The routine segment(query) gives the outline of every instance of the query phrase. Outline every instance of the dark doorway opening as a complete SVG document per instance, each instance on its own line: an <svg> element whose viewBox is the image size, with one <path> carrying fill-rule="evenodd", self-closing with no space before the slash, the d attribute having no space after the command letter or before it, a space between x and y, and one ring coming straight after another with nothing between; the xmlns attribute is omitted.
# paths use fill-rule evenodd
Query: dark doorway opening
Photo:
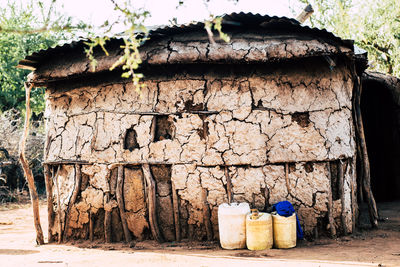
<svg viewBox="0 0 400 267"><path fill-rule="evenodd" d="M361 98L361 107L368 153L370 161L371 177L371 185L376 201L392 201L400 199L400 144L399 125L398 118L400 118L400 110L393 100L391 92L384 84L376 81L363 80L363 90Z"/></svg>

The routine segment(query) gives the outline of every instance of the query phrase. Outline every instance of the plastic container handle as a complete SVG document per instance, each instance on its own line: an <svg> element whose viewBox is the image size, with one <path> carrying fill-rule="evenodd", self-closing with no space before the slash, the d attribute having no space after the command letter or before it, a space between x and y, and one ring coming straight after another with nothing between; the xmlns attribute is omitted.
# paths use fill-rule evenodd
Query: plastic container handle
<svg viewBox="0 0 400 267"><path fill-rule="evenodd" d="M253 220L255 220L259 218L260 217L258 209L251 209L251 214L250 218Z"/></svg>

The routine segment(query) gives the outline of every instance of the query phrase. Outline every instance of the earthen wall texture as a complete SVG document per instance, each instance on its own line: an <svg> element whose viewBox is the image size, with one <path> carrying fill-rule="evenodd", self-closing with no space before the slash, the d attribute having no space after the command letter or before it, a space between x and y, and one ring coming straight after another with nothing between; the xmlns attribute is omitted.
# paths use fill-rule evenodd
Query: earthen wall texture
<svg viewBox="0 0 400 267"><path fill-rule="evenodd" d="M89 215L94 217L94 236L104 238L104 210L112 211L113 239L119 242L123 235L115 194L116 178L115 163L125 163L123 192L128 228L137 240L151 238L146 199L146 186L140 165L149 162L156 185L158 223L165 240L175 240L175 233L173 211L172 188L177 190L182 238L206 239L206 220L211 221L213 238L218 239L217 207L227 200L227 177L232 181L233 201L246 202L261 211L279 201L288 200L294 205L306 234L311 235L316 228L327 230L328 195L332 193L334 218L338 227L351 229L353 209L352 186L355 182L355 147L352 114L352 77L348 67L339 64L331 70L325 60L306 63L289 62L267 71L254 70L251 74L215 71L211 69L197 75L188 75L183 71L172 76L155 75L146 77L145 86L139 94L131 83L105 83L99 86L84 86L69 90L47 89L47 141L44 159L48 162L68 160L87 161L88 165L82 165L82 179L81 192L77 202L69 207L70 217L67 235L76 238L87 238ZM68 207L75 181L74 165L63 164L58 177L58 183L63 217ZM343 200L338 195L337 169L326 166L342 160L344 173ZM209 218L204 216L204 206L210 210ZM106 193L111 193L111 201L105 201ZM345 227L341 223L341 214L345 214ZM57 228L55 224L52 231L56 236ZM56 200L54 210L58 209Z"/></svg>

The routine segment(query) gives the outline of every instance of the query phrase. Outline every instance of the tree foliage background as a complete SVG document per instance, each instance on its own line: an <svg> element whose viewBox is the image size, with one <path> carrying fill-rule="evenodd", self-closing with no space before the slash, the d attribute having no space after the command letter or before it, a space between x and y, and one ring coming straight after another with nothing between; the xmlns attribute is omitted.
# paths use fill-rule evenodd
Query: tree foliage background
<svg viewBox="0 0 400 267"><path fill-rule="evenodd" d="M15 0L0 0L2 7L0 10L0 113L13 108L21 111L25 109L25 92L23 84L30 71L16 68L18 62L26 56L38 50L45 49L71 37L71 29L76 29L79 27L71 27L71 18L62 16L51 4L56 2L53 0L47 7L42 1L27 0L23 1ZM43 88L34 88L32 92L32 109L34 113L38 114L44 110L44 92ZM81 25L80 29L84 28Z"/></svg>
<svg viewBox="0 0 400 267"><path fill-rule="evenodd" d="M353 39L356 45L367 51L370 63L370 69L375 70L400 77L400 0L297 0L304 4L311 4L315 11L309 22L313 27L324 28L345 39Z"/></svg>

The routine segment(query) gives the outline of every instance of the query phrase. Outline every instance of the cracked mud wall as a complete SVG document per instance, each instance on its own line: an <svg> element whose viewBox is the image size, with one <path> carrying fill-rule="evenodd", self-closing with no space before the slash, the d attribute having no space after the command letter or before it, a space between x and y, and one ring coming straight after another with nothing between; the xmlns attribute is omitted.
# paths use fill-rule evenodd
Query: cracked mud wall
<svg viewBox="0 0 400 267"><path fill-rule="evenodd" d="M227 174L231 180L233 200L244 201L261 210L279 201L288 200L294 204L306 233L311 235L316 228L327 230L327 211L328 193L331 189L327 165L342 159L345 163L343 183L344 201L337 199L333 201L333 211L337 228L343 228L340 218L343 214L346 227L351 229L353 209L352 183L355 178L354 156L355 149L351 102L353 83L350 72L345 65L339 64L331 70L323 59L304 62L281 64L272 69L249 67L250 73L241 73L225 70L228 66L214 67L194 75L178 74L173 76L147 75L146 86L139 95L131 84L123 82L96 86L82 86L71 90L47 89L47 116L48 142L45 152L46 162L82 161L82 175L88 178L76 203L70 206L70 224L68 235L78 238L86 238L90 214L98 225L96 237L100 238L104 227L102 223L105 209L112 212L113 223L120 221L115 193L115 163L125 164L124 187L125 211L129 230L136 239L151 238L146 185L140 166L149 162L156 184L157 211L158 223L165 240L175 239L172 191L173 184L178 196L180 230L183 238L204 239L210 234L218 239L217 206L227 200ZM73 165L63 164L59 177L61 208L65 217L74 182ZM105 195L110 191L111 201L105 201ZM123 236L114 234L114 240L119 241ZM121 225L117 223L114 231L121 231ZM209 222L213 233L206 229ZM127 135L132 145L127 147ZM210 213L205 217L205 207ZM205 201L200 198L205 193ZM285 170L286 162L290 167Z"/></svg>

